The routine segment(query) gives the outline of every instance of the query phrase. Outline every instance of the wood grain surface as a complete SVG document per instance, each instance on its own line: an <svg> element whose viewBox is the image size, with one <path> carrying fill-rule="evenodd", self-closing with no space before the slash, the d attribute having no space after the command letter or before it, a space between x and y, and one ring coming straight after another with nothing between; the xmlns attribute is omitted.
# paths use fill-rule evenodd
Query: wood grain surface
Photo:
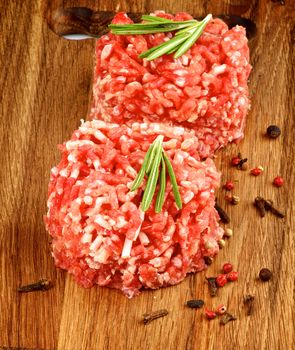
<svg viewBox="0 0 295 350"><path fill-rule="evenodd" d="M88 350L101 349L252 349L295 349L294 326L294 269L295 263L294 214L294 183L295 55L294 51L295 33L295 8L293 0L286 0L284 6L280 2L243 0L223 1L206 0L194 1L185 0L99 1L21 1L2 1L0 21L1 92L0 96L1 120L1 153L0 202L1 208L0 263L0 349ZM147 291L130 301L118 291L102 288L82 289L65 272L55 269L50 253L49 238L44 228L43 217L46 211L47 186L50 168L59 161L60 155L56 145L67 139L87 114L91 93L94 41L70 42L57 37L48 28L45 15L60 6L87 6L97 10L120 10L149 12L158 8L173 12L186 11L199 15L227 13L243 15L252 19L258 26L257 36L250 42L253 71L250 78L252 108L249 114L244 140L237 146L231 146L218 153L216 161L224 180L231 179L237 180L235 193L241 197L240 205L232 207L224 203L224 191L219 190L217 195L230 214L234 234L207 271L187 277L180 285L156 291ZM195 311L184 307L185 300L196 297L204 299L209 309L223 302L239 319L221 327L218 320L209 321L204 318L202 310ZM204 276L216 275L224 261L231 261L240 273L239 282L225 286L216 298L209 298ZM271 215L261 219L253 207L252 203L257 194L270 198L288 214L282 221ZM249 160L249 167L261 165L266 169L262 176L255 178L244 172L229 167L229 160L239 149ZM50 291L19 295L16 290L19 285L38 280L43 277L52 279L55 286ZM169 315L146 326L141 323L142 313L167 307ZM266 127L272 123L281 126L282 136L275 140L269 140L264 135ZM247 316L242 300L247 293L255 294L255 308L252 316ZM269 267L275 275L269 283L261 283L256 278L261 267ZM281 189L274 188L271 183L275 175L282 175L287 183Z"/></svg>

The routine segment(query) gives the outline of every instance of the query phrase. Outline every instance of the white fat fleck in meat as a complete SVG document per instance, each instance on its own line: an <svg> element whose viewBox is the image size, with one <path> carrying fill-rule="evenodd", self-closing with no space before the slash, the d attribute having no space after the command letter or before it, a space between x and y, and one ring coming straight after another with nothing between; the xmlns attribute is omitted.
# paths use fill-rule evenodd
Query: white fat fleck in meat
<svg viewBox="0 0 295 350"><path fill-rule="evenodd" d="M150 241L148 237L144 232L140 231L139 236L138 236L140 241L142 245L147 245L151 242Z"/></svg>
<svg viewBox="0 0 295 350"><path fill-rule="evenodd" d="M187 192L186 192L184 196L182 196L183 203L186 204L191 201L194 197L195 196L194 192L190 191L189 191Z"/></svg>
<svg viewBox="0 0 295 350"><path fill-rule="evenodd" d="M92 243L89 248L91 251L96 252L100 246L103 240L103 237L100 235L98 235Z"/></svg>
<svg viewBox="0 0 295 350"><path fill-rule="evenodd" d="M185 139L181 144L181 148L182 150L186 150L192 146L193 144L194 146L195 140L194 138L188 138L190 139Z"/></svg>
<svg viewBox="0 0 295 350"><path fill-rule="evenodd" d="M225 64L221 64L223 65L218 65L214 66L213 65L212 74L216 76L225 72L227 68L227 65Z"/></svg>
<svg viewBox="0 0 295 350"><path fill-rule="evenodd" d="M63 168L63 169L59 171L60 176L64 177L68 177L70 173L70 169L68 168Z"/></svg>
<svg viewBox="0 0 295 350"><path fill-rule="evenodd" d="M104 61L111 55L113 46L112 44L109 44L105 45L101 53L101 60Z"/></svg>
<svg viewBox="0 0 295 350"><path fill-rule="evenodd" d="M77 163L77 160L74 154L70 153L67 158L69 162L75 163L76 161Z"/></svg>
<svg viewBox="0 0 295 350"><path fill-rule="evenodd" d="M95 144L92 141L88 140L79 140L75 141L70 141L66 142L66 148L69 152L70 151L79 147L86 145L92 146Z"/></svg>
<svg viewBox="0 0 295 350"><path fill-rule="evenodd" d="M99 225L100 226L108 230L111 230L112 228L110 224L104 219L102 215L97 214L96 216L95 214L95 217L93 221Z"/></svg>
<svg viewBox="0 0 295 350"><path fill-rule="evenodd" d="M84 234L83 234L81 239L81 243L88 243L92 242L92 234L86 233Z"/></svg>
<svg viewBox="0 0 295 350"><path fill-rule="evenodd" d="M79 173L80 173L78 168L76 168L72 170L70 176L72 178L77 179L79 175Z"/></svg>
<svg viewBox="0 0 295 350"><path fill-rule="evenodd" d="M58 167L53 167L51 170L51 174L55 176L57 176L59 173Z"/></svg>
<svg viewBox="0 0 295 350"><path fill-rule="evenodd" d="M106 263L107 260L110 255L110 252L102 246L101 246L97 252L94 256L94 258L93 256L95 262L104 263Z"/></svg>
<svg viewBox="0 0 295 350"><path fill-rule="evenodd" d="M184 87L186 83L186 78L179 77L175 79L175 84L180 87Z"/></svg>
<svg viewBox="0 0 295 350"><path fill-rule="evenodd" d="M93 198L90 196L84 196L84 198L83 199L85 204L90 205L93 203Z"/></svg>

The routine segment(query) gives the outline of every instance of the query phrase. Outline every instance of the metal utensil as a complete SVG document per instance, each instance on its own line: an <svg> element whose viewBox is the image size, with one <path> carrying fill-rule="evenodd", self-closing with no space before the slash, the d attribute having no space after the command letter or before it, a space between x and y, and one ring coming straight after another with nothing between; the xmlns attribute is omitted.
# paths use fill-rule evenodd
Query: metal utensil
<svg viewBox="0 0 295 350"><path fill-rule="evenodd" d="M59 8L53 12L51 16L48 17L48 23L51 30L59 36L72 40L80 40L92 38L97 38L109 32L108 24L110 24L116 13L111 11L100 11L96 12L86 7L73 7L69 8ZM254 22L248 19L235 15L214 15L214 17L220 18L231 28L236 25L240 25L246 28L247 36L249 38L253 37L256 33L256 26ZM142 13L126 13L135 23L141 22Z"/></svg>

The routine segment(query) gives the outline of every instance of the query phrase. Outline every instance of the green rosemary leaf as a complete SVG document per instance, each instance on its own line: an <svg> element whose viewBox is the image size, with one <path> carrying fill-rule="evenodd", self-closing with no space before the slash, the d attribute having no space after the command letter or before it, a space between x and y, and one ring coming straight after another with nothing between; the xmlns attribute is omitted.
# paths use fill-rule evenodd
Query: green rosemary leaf
<svg viewBox="0 0 295 350"><path fill-rule="evenodd" d="M164 202L165 197L166 183L166 166L162 153L161 160L161 167L160 180L160 184L158 193L155 206L155 212L157 213L161 212Z"/></svg>
<svg viewBox="0 0 295 350"><path fill-rule="evenodd" d="M177 182L173 169L172 165L170 161L164 151L163 156L166 163L169 176L171 181L172 187L173 192L176 204L179 210L180 209L182 208L182 203L181 198L178 187Z"/></svg>
<svg viewBox="0 0 295 350"><path fill-rule="evenodd" d="M206 17L203 21L200 22L200 23L194 30L191 35L179 48L176 52L174 56L175 59L179 58L182 55L189 50L189 49L196 41L201 35L208 22L211 20L212 16L211 14L207 16Z"/></svg>
<svg viewBox="0 0 295 350"><path fill-rule="evenodd" d="M188 37L188 35L184 34L173 38L166 42L166 45L159 47L155 50L148 56L146 58L148 61L153 60L172 50L172 49L176 47L186 40Z"/></svg>
<svg viewBox="0 0 295 350"><path fill-rule="evenodd" d="M166 53L166 55L168 55L176 51L177 51L180 46L179 44L178 46L177 46Z"/></svg>
<svg viewBox="0 0 295 350"><path fill-rule="evenodd" d="M131 191L135 191L141 184L143 180L145 174L146 168L147 163L149 159L153 148L153 143L149 148L144 158L142 166L135 179L132 186Z"/></svg>
<svg viewBox="0 0 295 350"><path fill-rule="evenodd" d="M191 24L187 24L161 23L156 24L152 23L147 23L145 24L141 24L125 25L114 25L109 25L110 28L112 33L118 35L134 35L151 34L165 32L169 32L174 31L185 28ZM122 26L120 27L114 27L116 26Z"/></svg>
<svg viewBox="0 0 295 350"><path fill-rule="evenodd" d="M157 147L154 159L152 166L144 192L141 204L141 207L142 211L146 211L149 207L153 198L158 180L159 174L159 166L161 161L162 149L162 144L163 136L159 136L157 139L160 143L160 147Z"/></svg>
<svg viewBox="0 0 295 350"><path fill-rule="evenodd" d="M181 34L189 32L190 33L197 27L199 26L199 23L195 24L194 24L190 26L180 30L175 33L176 37L178 35L182 35Z"/></svg>
<svg viewBox="0 0 295 350"><path fill-rule="evenodd" d="M166 44L166 42L163 42L163 43L157 46L153 47L148 50L144 52L139 55L140 58L145 58L151 54L153 52L159 48L165 46Z"/></svg>
<svg viewBox="0 0 295 350"><path fill-rule="evenodd" d="M142 15L141 19L145 21L158 22L167 23L171 23L171 22L173 23L174 21L164 18L156 16L146 15Z"/></svg>
<svg viewBox="0 0 295 350"><path fill-rule="evenodd" d="M153 142L152 146L152 150L149 158L146 165L145 173L148 175L150 172L155 156L156 152L158 147L161 147L161 145L159 145L159 143L157 139Z"/></svg>

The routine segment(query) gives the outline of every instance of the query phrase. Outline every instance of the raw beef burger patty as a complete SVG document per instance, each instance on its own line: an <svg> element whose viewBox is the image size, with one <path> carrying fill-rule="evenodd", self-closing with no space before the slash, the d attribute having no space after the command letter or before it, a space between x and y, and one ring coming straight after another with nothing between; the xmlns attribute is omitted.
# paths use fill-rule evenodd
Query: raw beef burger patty
<svg viewBox="0 0 295 350"><path fill-rule="evenodd" d="M178 123L194 129L199 140L199 153L202 158L213 155L214 151L234 140L240 139L243 135L245 120L249 105L247 81L251 68L249 61L249 51L244 27L237 26L229 30L226 24L217 18L209 22L201 36L188 52L183 55L178 59L174 59L172 54L163 56L150 62L145 59L140 59L138 55L150 48L160 44L175 35L170 33L159 33L151 35L144 35L122 36L108 34L97 40L96 49L96 62L93 91L94 101L90 118L95 119L101 116L106 121L129 123L135 121L165 121L173 124ZM175 16L159 11L155 15L176 20L185 20L193 18L185 13L180 13ZM119 24L132 22L124 13L118 13L112 22Z"/></svg>
<svg viewBox="0 0 295 350"><path fill-rule="evenodd" d="M47 228L52 237L53 256L57 266L70 272L79 284L88 288L96 284L120 289L129 297L136 295L141 288L157 288L178 283L190 272L200 271L205 268L204 256L214 256L218 251L217 241L223 236L223 230L218 224L219 217L214 208L214 190L219 184L220 177L211 158L201 162L196 159L196 147L198 143L193 133L181 127L171 127L161 124L134 123L131 127L96 120L83 123L79 129L74 132L72 138L61 146L62 158L59 164L52 169L49 187L48 212L45 219ZM129 190L141 166L145 154L149 146L159 134L164 136L163 146L172 163L178 183L183 205L180 211L176 207L170 181L167 180L165 199L162 211L156 215L154 208L155 202L154 198L150 208L144 213L139 208L145 181L139 189L133 192Z"/></svg>

